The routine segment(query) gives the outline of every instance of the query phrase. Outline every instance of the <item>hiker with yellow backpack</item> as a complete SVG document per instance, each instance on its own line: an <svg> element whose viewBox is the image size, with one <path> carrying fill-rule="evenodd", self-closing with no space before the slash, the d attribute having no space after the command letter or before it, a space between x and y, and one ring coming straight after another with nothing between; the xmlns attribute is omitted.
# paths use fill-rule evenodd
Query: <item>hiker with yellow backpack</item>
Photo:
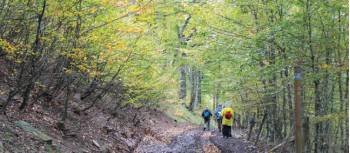
<svg viewBox="0 0 350 153"><path fill-rule="evenodd" d="M222 111L222 133L224 138L227 138L232 137L231 130L231 128L233 124L234 112L232 108L227 105L226 105Z"/></svg>

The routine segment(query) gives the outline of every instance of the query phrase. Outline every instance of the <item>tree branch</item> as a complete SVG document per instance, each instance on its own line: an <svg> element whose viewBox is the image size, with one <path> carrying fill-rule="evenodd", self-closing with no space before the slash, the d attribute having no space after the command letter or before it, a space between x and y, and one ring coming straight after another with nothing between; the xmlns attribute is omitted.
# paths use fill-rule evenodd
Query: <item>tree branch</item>
<svg viewBox="0 0 350 153"><path fill-rule="evenodd" d="M92 31L105 26L110 24L121 19L128 17L132 15L137 14L137 12L138 12L143 9L149 4L150 4L150 2L154 1L152 0L151 0L147 2L144 6L140 8L135 11L129 12L123 15L112 20L101 24L90 28L82 32L81 35L84 35Z"/></svg>

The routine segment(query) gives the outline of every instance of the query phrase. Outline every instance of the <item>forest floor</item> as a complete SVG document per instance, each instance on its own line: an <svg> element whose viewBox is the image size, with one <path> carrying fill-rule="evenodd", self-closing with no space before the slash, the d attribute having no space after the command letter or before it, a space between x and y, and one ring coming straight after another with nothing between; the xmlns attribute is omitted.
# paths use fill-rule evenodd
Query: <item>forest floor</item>
<svg viewBox="0 0 350 153"><path fill-rule="evenodd" d="M52 152L75 153L94 153L96 152L107 153L168 153L246 153L261 152L250 142L245 140L246 134L241 130L233 130L233 137L225 140L217 130L205 131L200 126L187 123L179 123L175 120L170 118L162 112L154 109L125 107L117 110L112 113L100 107L94 107L87 112L77 112L78 100L71 102L68 117L65 123L65 128L63 131L57 124L60 120L61 111L59 102L54 101L49 105L38 103L33 103L23 110L19 112L18 107L21 101L14 101L7 110L7 116L0 114L0 152L8 152L12 153L26 152L31 153Z"/></svg>

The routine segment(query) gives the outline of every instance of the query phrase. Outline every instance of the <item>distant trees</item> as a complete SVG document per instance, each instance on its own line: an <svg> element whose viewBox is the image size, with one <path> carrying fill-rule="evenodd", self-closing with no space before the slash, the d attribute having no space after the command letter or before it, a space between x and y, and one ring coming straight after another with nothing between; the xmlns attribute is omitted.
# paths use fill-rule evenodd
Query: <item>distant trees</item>
<svg viewBox="0 0 350 153"><path fill-rule="evenodd" d="M187 4L192 16L190 26L198 27L197 33L187 45L191 46L196 45L194 51L186 53L187 64L196 65L201 71L204 77L200 85L204 95L211 95L214 106L225 101L232 101L235 109L243 115L243 123L253 113L257 113L259 125L266 114L265 122L261 134L270 141L277 143L293 135L295 123L294 118L294 93L293 76L294 68L297 64L303 69L304 75L301 88L303 113L302 114L303 123L304 147L304 152L348 152L348 132L347 128L348 124L346 115L348 111L347 105L348 97L347 93L348 87L348 34L348 5L346 1L329 2L323 1L304 0L296 2L274 1L228 1L207 4L203 3L199 10L196 4ZM189 67L186 72L195 73L195 69ZM181 89L185 89L183 85L186 81L181 81ZM196 85L190 85L185 88L192 88ZM293 146L287 149L294 152ZM188 82L193 82L190 77ZM188 101L193 102L193 97Z"/></svg>
<svg viewBox="0 0 350 153"><path fill-rule="evenodd" d="M292 77L293 68L299 61L303 61L301 65L304 72L302 91L303 120L305 152L348 152L348 146L343 144L348 141L347 130L341 128L348 125L346 117L348 111L343 102L345 93L342 84L347 86L348 68L347 64L348 60L348 27L348 4L344 1L333 2L305 0L296 2L270 1L240 1L232 2L234 13L228 13L224 12L218 15L221 19L216 23L226 23L222 24L211 23L212 30L222 39L226 37L232 37L240 41L227 50L235 50L236 60L239 56L248 52L249 60L239 63L240 67L235 76L240 78L241 85L238 89L250 94L242 98L242 93L231 95L232 99L241 96L241 102L252 103L246 107L242 104L237 104L236 108L245 111L249 106L252 113L257 111L260 121L265 111L267 115L265 128L262 132L267 137L269 141L276 142L280 141L290 133L293 133L294 120L293 107L294 103ZM219 71L212 70L212 75ZM231 66L232 70L238 66ZM251 109L251 105L255 106L255 109ZM226 88L220 88L224 90L231 90Z"/></svg>

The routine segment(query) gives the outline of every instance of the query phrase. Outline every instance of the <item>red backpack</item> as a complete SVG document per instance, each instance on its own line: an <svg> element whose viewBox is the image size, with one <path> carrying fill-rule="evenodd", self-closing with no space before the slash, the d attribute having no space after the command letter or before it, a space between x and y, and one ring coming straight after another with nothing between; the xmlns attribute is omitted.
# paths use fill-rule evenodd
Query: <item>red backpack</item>
<svg viewBox="0 0 350 153"><path fill-rule="evenodd" d="M226 120L227 119L231 119L232 117L232 116L231 112L226 112L225 115Z"/></svg>

